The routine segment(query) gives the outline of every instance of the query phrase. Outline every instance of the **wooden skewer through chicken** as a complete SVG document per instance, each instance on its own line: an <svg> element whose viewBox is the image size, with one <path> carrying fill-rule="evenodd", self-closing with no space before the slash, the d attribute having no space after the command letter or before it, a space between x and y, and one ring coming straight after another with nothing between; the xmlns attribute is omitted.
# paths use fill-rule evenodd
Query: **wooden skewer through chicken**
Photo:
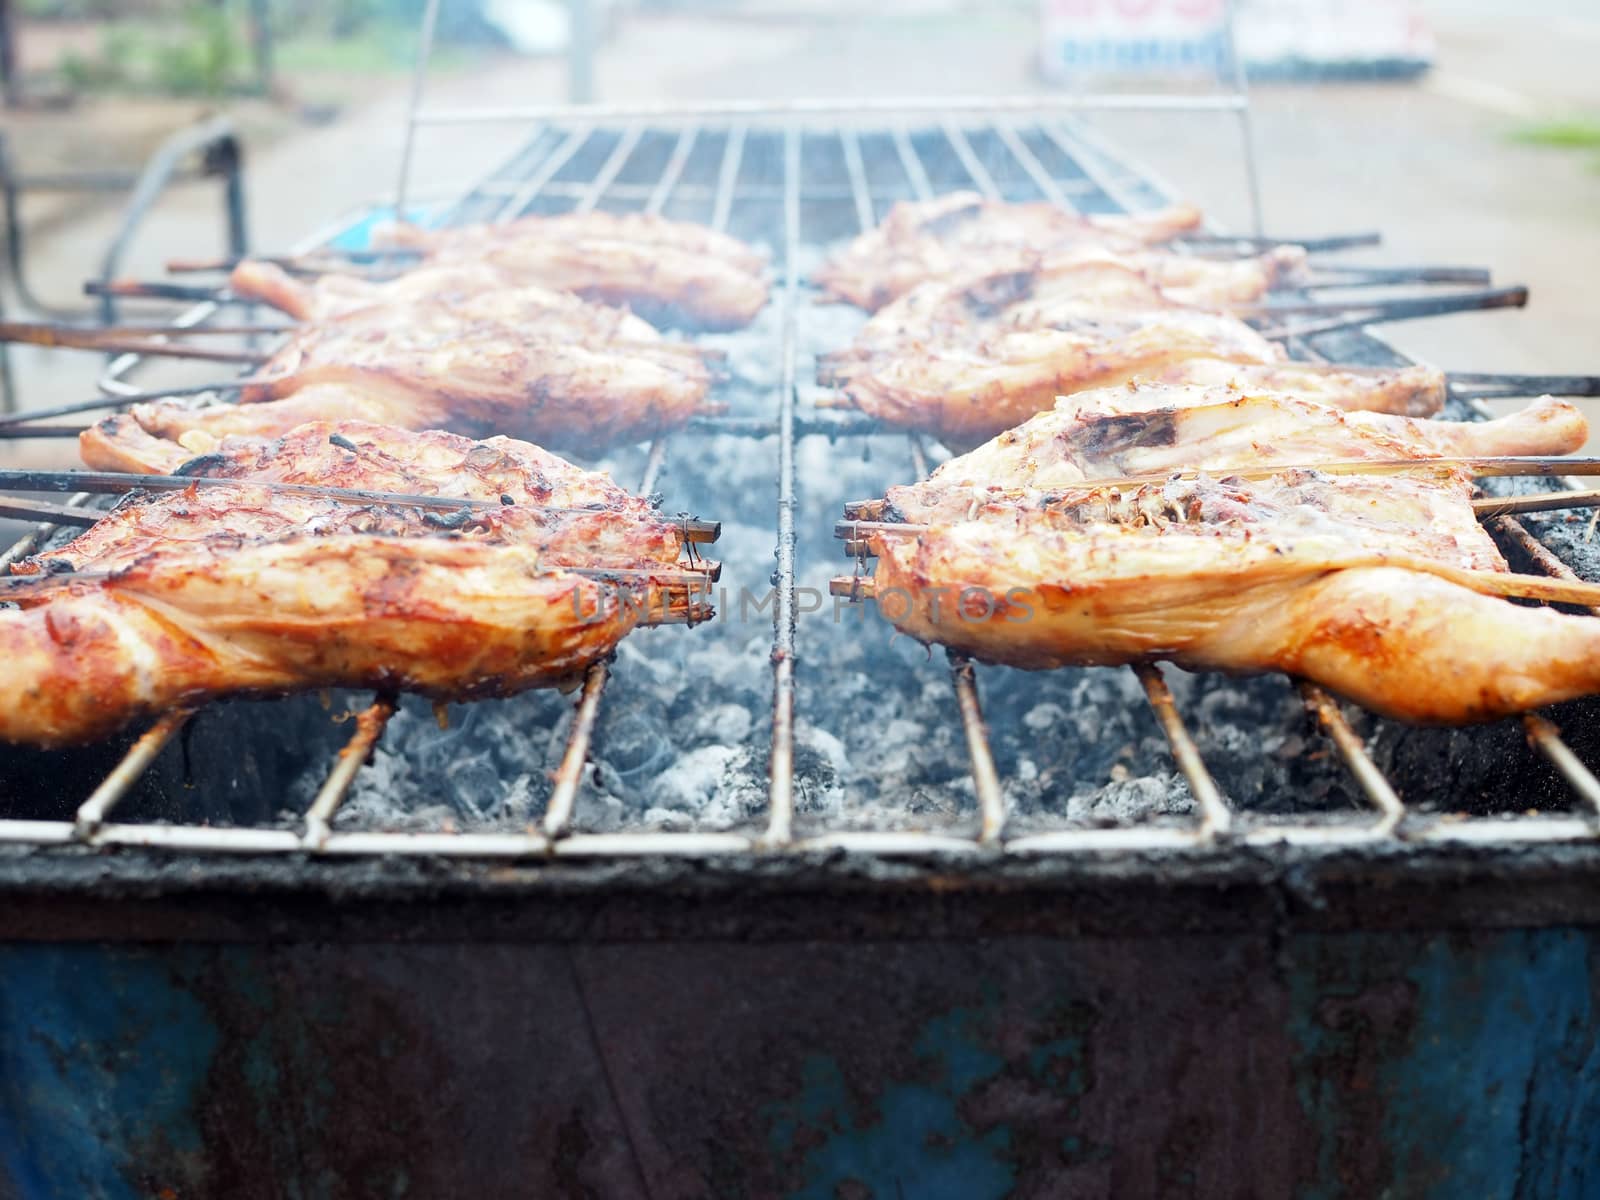
<svg viewBox="0 0 1600 1200"><path fill-rule="evenodd" d="M16 565L32 582L0 594L20 607L0 609L0 652L8 655L11 686L0 709L0 739L54 745L90 739L177 704L226 693L271 694L330 686L412 690L440 699L468 699L566 683L607 655L635 625L705 617L698 580L714 577L680 562L679 526L608 480L526 444L501 437L478 443L441 433L416 434L358 423L320 423L273 442L234 440L187 469L239 482L131 499L68 545ZM499 500L499 505L443 512L386 504L356 504L273 491L270 482L300 482Z"/></svg>

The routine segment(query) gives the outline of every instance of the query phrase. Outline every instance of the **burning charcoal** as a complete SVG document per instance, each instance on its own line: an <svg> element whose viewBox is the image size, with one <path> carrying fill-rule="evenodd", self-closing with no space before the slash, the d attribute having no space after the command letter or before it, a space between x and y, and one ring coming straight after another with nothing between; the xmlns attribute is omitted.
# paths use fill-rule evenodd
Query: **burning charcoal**
<svg viewBox="0 0 1600 1200"><path fill-rule="evenodd" d="M603 708L594 744L596 758L603 758L628 787L641 786L672 763L677 751L670 734L662 707L638 697Z"/></svg>
<svg viewBox="0 0 1600 1200"><path fill-rule="evenodd" d="M733 768L744 756L744 751L725 746L702 746L679 757L651 782L649 793L651 808L645 814L645 820L654 826L705 829L732 829L754 818L766 804L765 780L760 787L741 786L740 773Z"/></svg>
<svg viewBox="0 0 1600 1200"><path fill-rule="evenodd" d="M1109 784L1095 792L1074 796L1068 804L1067 818L1072 821L1108 825L1122 825L1146 822L1159 817L1189 815L1193 810L1193 801L1181 776L1171 772L1162 772L1151 776L1132 778Z"/></svg>
<svg viewBox="0 0 1600 1200"><path fill-rule="evenodd" d="M688 722L688 740L696 744L734 745L743 742L751 730L752 718L750 710L738 704L717 704L702 710Z"/></svg>

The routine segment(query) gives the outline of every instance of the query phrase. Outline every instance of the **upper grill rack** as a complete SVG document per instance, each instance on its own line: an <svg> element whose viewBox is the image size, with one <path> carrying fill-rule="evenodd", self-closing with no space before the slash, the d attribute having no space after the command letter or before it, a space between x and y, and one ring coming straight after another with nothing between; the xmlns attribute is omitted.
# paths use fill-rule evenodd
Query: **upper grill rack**
<svg viewBox="0 0 1600 1200"><path fill-rule="evenodd" d="M814 126L794 115L779 123L736 119L546 125L500 169L439 211L440 222L505 221L527 212L593 208L636 209L698 220L738 233L754 209L776 215L780 377L771 421L739 430L777 436L776 552L770 774L765 827L760 833L668 832L583 833L572 830L585 764L610 672L604 664L591 669L584 682L545 815L538 828L519 833L345 832L331 829L333 816L395 707L380 697L362 715L298 830L113 823L113 808L192 715L179 710L156 722L69 821L0 821L0 842L140 846L193 851L434 855L467 857L715 855L766 849L842 848L888 854L973 851L990 847L1035 854L1106 850L1204 849L1234 839L1330 846L1410 840L1488 844L1590 838L1600 815L1600 784L1545 719L1527 716L1527 735L1573 788L1583 808L1573 814L1428 822L1411 816L1336 702L1314 686L1302 685L1304 703L1373 809L1365 825L1253 821L1245 829L1213 780L1158 668L1135 670L1196 804L1198 819L1190 825L1132 824L1114 828L1062 828L1007 838L1004 795L982 715L974 664L951 656L953 696L970 761L980 820L977 835L877 830L831 832L808 838L795 837L796 551L797 329L809 308L798 260L821 213L829 236L844 236L875 223L893 202L966 186L1006 200L1042 199L1091 212L1129 211L1170 202L1172 193L1149 174L1130 169L1088 130L1061 117L1035 119L1010 111L976 117L948 114L934 125ZM650 492L672 452L670 437L653 443L638 482ZM54 531L43 525L0 556L0 568L32 550ZM112 365L105 386L119 392L139 361L129 356ZM1538 545L1513 519L1499 518L1499 532L1520 543ZM926 453L913 436L908 451L918 476L928 473ZM184 316L185 323L205 320L214 307L201 304ZM1547 553L1537 560L1554 572L1567 569Z"/></svg>

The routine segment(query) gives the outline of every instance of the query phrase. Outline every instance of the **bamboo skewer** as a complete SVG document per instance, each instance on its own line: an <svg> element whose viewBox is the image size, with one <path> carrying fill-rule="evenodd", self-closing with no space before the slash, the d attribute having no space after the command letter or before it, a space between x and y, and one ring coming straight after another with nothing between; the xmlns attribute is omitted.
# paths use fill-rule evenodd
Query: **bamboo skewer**
<svg viewBox="0 0 1600 1200"><path fill-rule="evenodd" d="M1568 456L1484 456L1476 457L1424 457L1404 459L1347 460L1242 468L1176 468L1166 473L1090 479L1049 488L997 488L981 490L984 499L1002 500L1019 495L1045 496L1160 484L1205 475L1221 479L1260 479L1296 472L1312 472L1334 475L1387 475L1434 469L1461 469L1482 477L1538 477L1600 474L1600 457ZM885 500L848 501L845 506L847 516L882 510Z"/></svg>
<svg viewBox="0 0 1600 1200"><path fill-rule="evenodd" d="M596 515L605 510L565 506L522 505L505 506L501 501L332 487L313 484L181 475L150 475L116 472L0 470L0 490L23 492L82 492L118 494L136 490L181 491L197 487L250 487L287 494L329 499L355 504L379 504L447 510L477 509L494 511L504 507L519 507L525 510L565 514ZM680 524L686 542L713 543L720 537L720 523L686 518Z"/></svg>
<svg viewBox="0 0 1600 1200"><path fill-rule="evenodd" d="M673 605L680 603L696 606L699 597L711 595L711 585L720 577L720 564L707 564L710 569L703 571L686 569L687 564L679 564L679 569L670 571L652 571L644 569L552 565L541 570L542 574L570 574L600 582L646 587L660 592L663 598ZM47 598L72 585L115 583L124 575L118 571L84 571L31 575L0 576L0 603L31 599Z"/></svg>
<svg viewBox="0 0 1600 1200"><path fill-rule="evenodd" d="M1578 508L1600 507L1600 491L1587 489L1499 498L1488 497L1472 500L1472 507L1480 519L1487 520L1497 516Z"/></svg>
<svg viewBox="0 0 1600 1200"><path fill-rule="evenodd" d="M1424 559L1410 559L1374 555L1370 560L1345 563L1329 562L1328 569L1359 569L1363 567L1394 566L1439 577L1483 594L1586 606L1600 605L1600 583L1552 578L1548 576L1458 568ZM914 535L927 532L931 527L910 525L885 525L870 531L878 533L898 532ZM841 594L830 588L831 594Z"/></svg>

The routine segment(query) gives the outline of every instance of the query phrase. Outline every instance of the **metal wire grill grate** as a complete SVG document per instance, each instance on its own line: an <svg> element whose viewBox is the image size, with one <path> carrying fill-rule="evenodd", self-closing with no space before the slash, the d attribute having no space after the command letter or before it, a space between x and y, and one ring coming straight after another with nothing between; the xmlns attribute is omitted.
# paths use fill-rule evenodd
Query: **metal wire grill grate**
<svg viewBox="0 0 1600 1200"><path fill-rule="evenodd" d="M519 833L345 832L332 828L338 808L396 708L382 696L365 710L297 830L116 823L114 807L191 717L185 710L158 720L68 822L0 820L0 842L144 846L180 851L305 852L330 855L412 854L469 857L715 855L785 848L846 848L888 855L998 848L1019 854L1204 847L1229 840L1331 845L1398 839L1466 843L1532 842L1594 837L1600 812L1600 784L1545 719L1526 717L1527 735L1574 790L1581 807L1571 815L1443 821L1414 818L1368 753L1339 704L1316 686L1301 684L1303 703L1372 809L1369 823L1241 822L1212 778L1158 667L1135 671L1196 804L1189 825L1133 824L1111 828L1062 828L1007 838L1005 798L979 703L979 671L965 658L950 656L954 706L971 766L980 822L975 837L917 831L855 830L796 837L794 784L797 707L796 520L796 442L817 423L797 379L797 331L812 307L799 264L803 250L871 226L898 200L927 198L953 188L973 188L994 199L1047 201L1094 213L1152 208L1174 199L1164 185L1125 164L1088 130L1063 118L948 113L933 123L850 124L730 119L549 124L496 171L437 212L441 224L510 220L522 214L606 208L697 220L737 234L774 230L779 381L768 418L745 424L740 432L776 437L775 574L770 765L764 828L750 833L640 831L596 834L574 830L588 755L610 675L605 664L591 668L583 684L546 811L537 827ZM637 484L650 493L672 453L671 437L652 444ZM41 527L0 557L0 567L29 552L52 532ZM1533 541L1514 520L1502 517L1496 531L1512 540ZM908 451L918 476L928 473L927 455L914 437ZM111 372L112 387L135 363L125 358ZM1540 561L1553 573L1568 570L1547 552ZM201 305L185 319L204 320L212 309Z"/></svg>

